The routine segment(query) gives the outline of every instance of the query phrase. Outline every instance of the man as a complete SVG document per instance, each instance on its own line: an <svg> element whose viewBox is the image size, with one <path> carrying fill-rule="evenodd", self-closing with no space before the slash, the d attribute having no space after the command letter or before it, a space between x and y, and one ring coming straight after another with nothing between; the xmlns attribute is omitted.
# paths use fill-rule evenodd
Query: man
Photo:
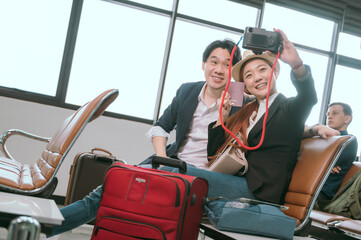
<svg viewBox="0 0 361 240"><path fill-rule="evenodd" d="M357 141L353 141L349 146L347 146L339 158L337 162L320 193L318 199L329 200L333 198L337 191L345 175L352 165L352 162L356 159L357 149ZM329 131L326 135L347 135L348 133L347 129L352 120L352 109L348 104L340 102L334 102L329 105L327 113L327 126L338 132L338 134L331 134L329 129L322 127L322 125L316 125L305 130L305 132L313 133L314 135L318 135L322 137L325 133L325 131Z"/></svg>
<svg viewBox="0 0 361 240"><path fill-rule="evenodd" d="M208 162L207 157L208 125L212 122L217 120L219 112L216 102L221 96L229 77L228 70L232 51L236 43L229 40L218 41L213 42L205 49L202 59L202 67L205 77L205 81L186 83L182 85L177 91L176 95L161 117L149 131L146 136L152 141L156 155L166 157L178 158L190 164L200 168L205 168L204 164ZM176 129L176 141L166 147L167 140L170 132ZM233 57L232 66L242 58L238 46ZM254 98L244 95L244 105ZM237 107L232 107L230 115L240 109ZM142 163L150 163L151 157Z"/></svg>

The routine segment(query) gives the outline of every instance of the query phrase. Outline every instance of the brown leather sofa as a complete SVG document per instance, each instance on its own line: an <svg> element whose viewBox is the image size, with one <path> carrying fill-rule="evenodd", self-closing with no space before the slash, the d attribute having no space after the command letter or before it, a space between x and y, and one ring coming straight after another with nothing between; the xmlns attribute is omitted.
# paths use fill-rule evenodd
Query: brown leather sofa
<svg viewBox="0 0 361 240"><path fill-rule="evenodd" d="M312 210L311 214L312 224L310 231L311 234L325 239L361 239L361 220L355 220L350 218L337 215L316 210ZM361 170L361 161L355 161L350 169L345 176L342 182L340 187L344 184L357 172Z"/></svg>

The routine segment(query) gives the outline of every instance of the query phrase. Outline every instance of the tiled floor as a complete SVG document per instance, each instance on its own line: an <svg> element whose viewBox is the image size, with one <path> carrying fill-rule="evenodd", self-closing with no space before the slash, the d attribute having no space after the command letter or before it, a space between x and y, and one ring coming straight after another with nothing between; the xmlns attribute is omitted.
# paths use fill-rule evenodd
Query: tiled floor
<svg viewBox="0 0 361 240"><path fill-rule="evenodd" d="M89 240L91 236L91 231L92 233L93 226L89 225L84 225L80 227L71 231L64 233L60 235L48 238L46 238L45 234L41 234L40 237L41 240L46 240L44 239L53 240ZM0 240L7 240L8 233L6 229L4 228L0 228Z"/></svg>
<svg viewBox="0 0 361 240"><path fill-rule="evenodd" d="M60 235L48 238L43 234L41 234L40 239L41 240L88 240L90 239L93 227L92 225L84 225L80 227L71 231L64 233ZM4 228L0 228L0 240L7 240L7 230ZM209 240L211 239L207 237L205 240Z"/></svg>
<svg viewBox="0 0 361 240"><path fill-rule="evenodd" d="M88 240L90 239L93 227L92 225L84 225L80 227L71 231L64 233L60 235L48 238L43 234L41 234L40 239L41 240L46 240L44 239L51 240ZM245 235L241 235L236 239L243 240L270 240L271 238L260 237L258 236ZM0 228L0 240L7 240L7 230L4 228ZM294 237L294 240L311 240L314 238L300 237ZM209 240L212 239L207 237L204 239L200 237L202 236L199 236L198 240Z"/></svg>

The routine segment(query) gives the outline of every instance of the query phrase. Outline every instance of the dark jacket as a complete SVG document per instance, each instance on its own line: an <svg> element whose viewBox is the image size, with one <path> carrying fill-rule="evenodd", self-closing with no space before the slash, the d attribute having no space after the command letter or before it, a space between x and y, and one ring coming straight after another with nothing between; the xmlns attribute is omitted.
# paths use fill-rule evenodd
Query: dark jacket
<svg viewBox="0 0 361 240"><path fill-rule="evenodd" d="M249 165L249 169L245 176L249 187L253 194L259 199L276 203L283 203L285 194L288 189L294 167L296 163L301 142L305 122L309 115L313 106L317 103L317 98L313 80L309 67L307 67L308 73L305 79L295 81L292 75L292 81L298 92L296 97L288 98L281 94L278 95L270 107L266 125L266 130L263 144L258 149L246 152L246 156ZM212 157L225 141L225 134L223 128L220 126L213 128L214 122L209 126L208 149L208 155ZM261 138L264 114L250 132L247 139L249 146L257 146Z"/></svg>
<svg viewBox="0 0 361 240"><path fill-rule="evenodd" d="M335 166L339 166L341 169L339 173L330 174L321 191L328 199L332 199L335 195L344 177L349 169L351 168L353 161L355 161L357 153L357 149L358 145L357 140L355 140L350 143L344 150L340 156ZM340 131L341 136L342 135L348 135L348 131Z"/></svg>
<svg viewBox="0 0 361 240"><path fill-rule="evenodd" d="M203 86L207 82L204 81L185 83L180 86L176 93L176 95L173 99L171 104L165 109L163 114L155 124L155 126L159 126L169 133L175 129L176 131L176 141L173 143L168 145L166 149L167 156L174 157L185 139L186 135L189 130L190 125L194 113L198 103L198 97ZM248 97L244 94L244 103L247 103L253 99L253 97ZM230 115L232 114L240 109L240 107L232 107ZM141 164L149 163L150 157L143 162Z"/></svg>

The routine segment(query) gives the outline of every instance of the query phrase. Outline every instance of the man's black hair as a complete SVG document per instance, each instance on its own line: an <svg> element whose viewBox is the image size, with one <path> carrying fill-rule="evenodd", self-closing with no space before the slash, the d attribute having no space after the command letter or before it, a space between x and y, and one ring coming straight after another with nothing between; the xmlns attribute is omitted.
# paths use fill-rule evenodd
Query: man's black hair
<svg viewBox="0 0 361 240"><path fill-rule="evenodd" d="M352 118L352 110L350 106L348 104L340 102L334 102L330 104L329 104L328 108L329 107L336 105L339 105L343 107L344 114L346 115L350 115Z"/></svg>
<svg viewBox="0 0 361 240"><path fill-rule="evenodd" d="M236 43L229 39L226 39L222 40L217 40L208 45L208 46L203 53L203 57L201 61L206 62L212 51L216 49L217 48L227 49L230 54L231 54L233 49L236 44ZM241 52L238 46L237 46L236 50L235 50L232 62L232 66L233 66L238 62L241 60Z"/></svg>

